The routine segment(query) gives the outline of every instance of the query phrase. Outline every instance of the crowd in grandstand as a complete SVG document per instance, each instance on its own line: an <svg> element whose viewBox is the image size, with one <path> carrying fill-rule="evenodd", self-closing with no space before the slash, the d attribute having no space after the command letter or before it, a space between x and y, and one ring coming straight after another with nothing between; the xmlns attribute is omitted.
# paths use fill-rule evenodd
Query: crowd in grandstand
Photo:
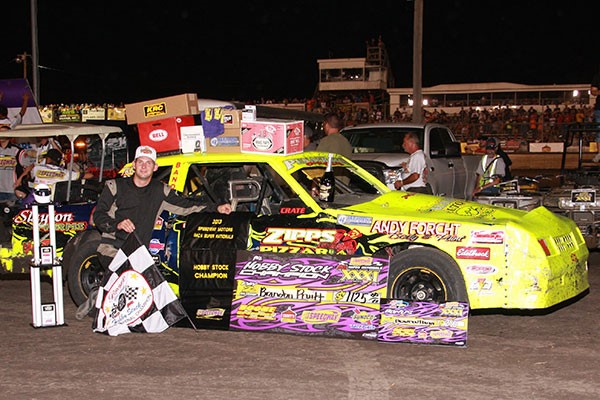
<svg viewBox="0 0 600 400"><path fill-rule="evenodd" d="M460 140L468 141L489 135L492 131L501 138L545 142L562 141L568 129L576 124L584 124L593 122L593 107L586 105L562 105L547 106L540 112L531 106L527 108L522 105L517 107L461 107L460 111L451 113L435 108L423 108L424 121L439 123L449 126ZM304 103L306 111L321 113L337 112L346 126L367 123L412 121L412 112L411 108L398 108L393 112L388 113L377 101L371 93L357 97L347 96L334 102L323 96L311 99L297 99L278 101L261 99L250 104L280 104L284 105ZM52 115L52 121L63 121L68 116L82 116L83 110L96 109L107 109L106 119L110 119L108 110L123 109L124 105L100 104L61 104L39 107L43 115Z"/></svg>

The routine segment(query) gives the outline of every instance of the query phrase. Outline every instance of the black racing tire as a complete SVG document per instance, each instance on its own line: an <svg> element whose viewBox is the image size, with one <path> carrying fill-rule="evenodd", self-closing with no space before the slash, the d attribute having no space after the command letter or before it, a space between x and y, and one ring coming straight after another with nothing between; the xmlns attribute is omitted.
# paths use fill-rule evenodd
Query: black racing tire
<svg viewBox="0 0 600 400"><path fill-rule="evenodd" d="M86 301L91 290L99 285L105 274L105 270L101 265L96 251L100 241L99 235L88 237L80 242L71 256L67 266L68 267L67 278L69 292L74 303L78 306Z"/></svg>
<svg viewBox="0 0 600 400"><path fill-rule="evenodd" d="M447 254L437 249L422 247L414 247L400 252L392 257L390 264L388 282L388 298L408 301L431 302L441 303L446 302L469 302L464 279L456 262Z"/></svg>

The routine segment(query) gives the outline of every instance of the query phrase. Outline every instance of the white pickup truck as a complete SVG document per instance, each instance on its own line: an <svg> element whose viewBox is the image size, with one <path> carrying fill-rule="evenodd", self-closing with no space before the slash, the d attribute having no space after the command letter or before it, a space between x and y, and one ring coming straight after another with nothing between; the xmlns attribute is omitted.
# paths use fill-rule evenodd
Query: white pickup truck
<svg viewBox="0 0 600 400"><path fill-rule="evenodd" d="M414 132L419 136L422 148L425 154L427 165L427 181L435 195L443 195L460 199L470 199L475 182L475 171L481 156L462 156L459 142L449 128L443 125L431 123L407 123L390 123L368 124L344 128L341 133L349 140L353 148L353 153L351 159L383 181L391 188L401 169L401 163L408 160L409 154L404 151L402 145L404 134Z"/></svg>

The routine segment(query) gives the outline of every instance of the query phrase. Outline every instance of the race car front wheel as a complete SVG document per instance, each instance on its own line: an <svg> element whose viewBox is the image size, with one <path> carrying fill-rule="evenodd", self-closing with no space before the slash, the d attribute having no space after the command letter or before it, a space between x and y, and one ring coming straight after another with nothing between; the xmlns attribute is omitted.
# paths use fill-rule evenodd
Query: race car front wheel
<svg viewBox="0 0 600 400"><path fill-rule="evenodd" d="M463 277L456 262L448 255L440 250L423 247L417 247L398 252L391 260L388 281L388 298L408 301L431 302L440 303L454 301L467 302L468 298Z"/></svg>
<svg viewBox="0 0 600 400"><path fill-rule="evenodd" d="M79 243L72 255L68 267L68 286L70 295L77 306L86 301L91 290L99 285L104 276L105 272L99 261L96 251L100 241L99 237L89 237Z"/></svg>

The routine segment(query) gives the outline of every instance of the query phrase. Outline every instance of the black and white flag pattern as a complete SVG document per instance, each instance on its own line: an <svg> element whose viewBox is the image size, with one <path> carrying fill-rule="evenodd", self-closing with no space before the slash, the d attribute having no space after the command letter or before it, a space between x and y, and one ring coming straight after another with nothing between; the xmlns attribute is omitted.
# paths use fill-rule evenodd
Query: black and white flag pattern
<svg viewBox="0 0 600 400"><path fill-rule="evenodd" d="M114 336L131 332L137 332L160 333L187 316L186 312L174 292L156 266L152 257L148 250L139 240L135 234L130 234L125 242L109 266L109 270L100 287L95 305L97 310L96 317L93 322L93 331Z"/></svg>

